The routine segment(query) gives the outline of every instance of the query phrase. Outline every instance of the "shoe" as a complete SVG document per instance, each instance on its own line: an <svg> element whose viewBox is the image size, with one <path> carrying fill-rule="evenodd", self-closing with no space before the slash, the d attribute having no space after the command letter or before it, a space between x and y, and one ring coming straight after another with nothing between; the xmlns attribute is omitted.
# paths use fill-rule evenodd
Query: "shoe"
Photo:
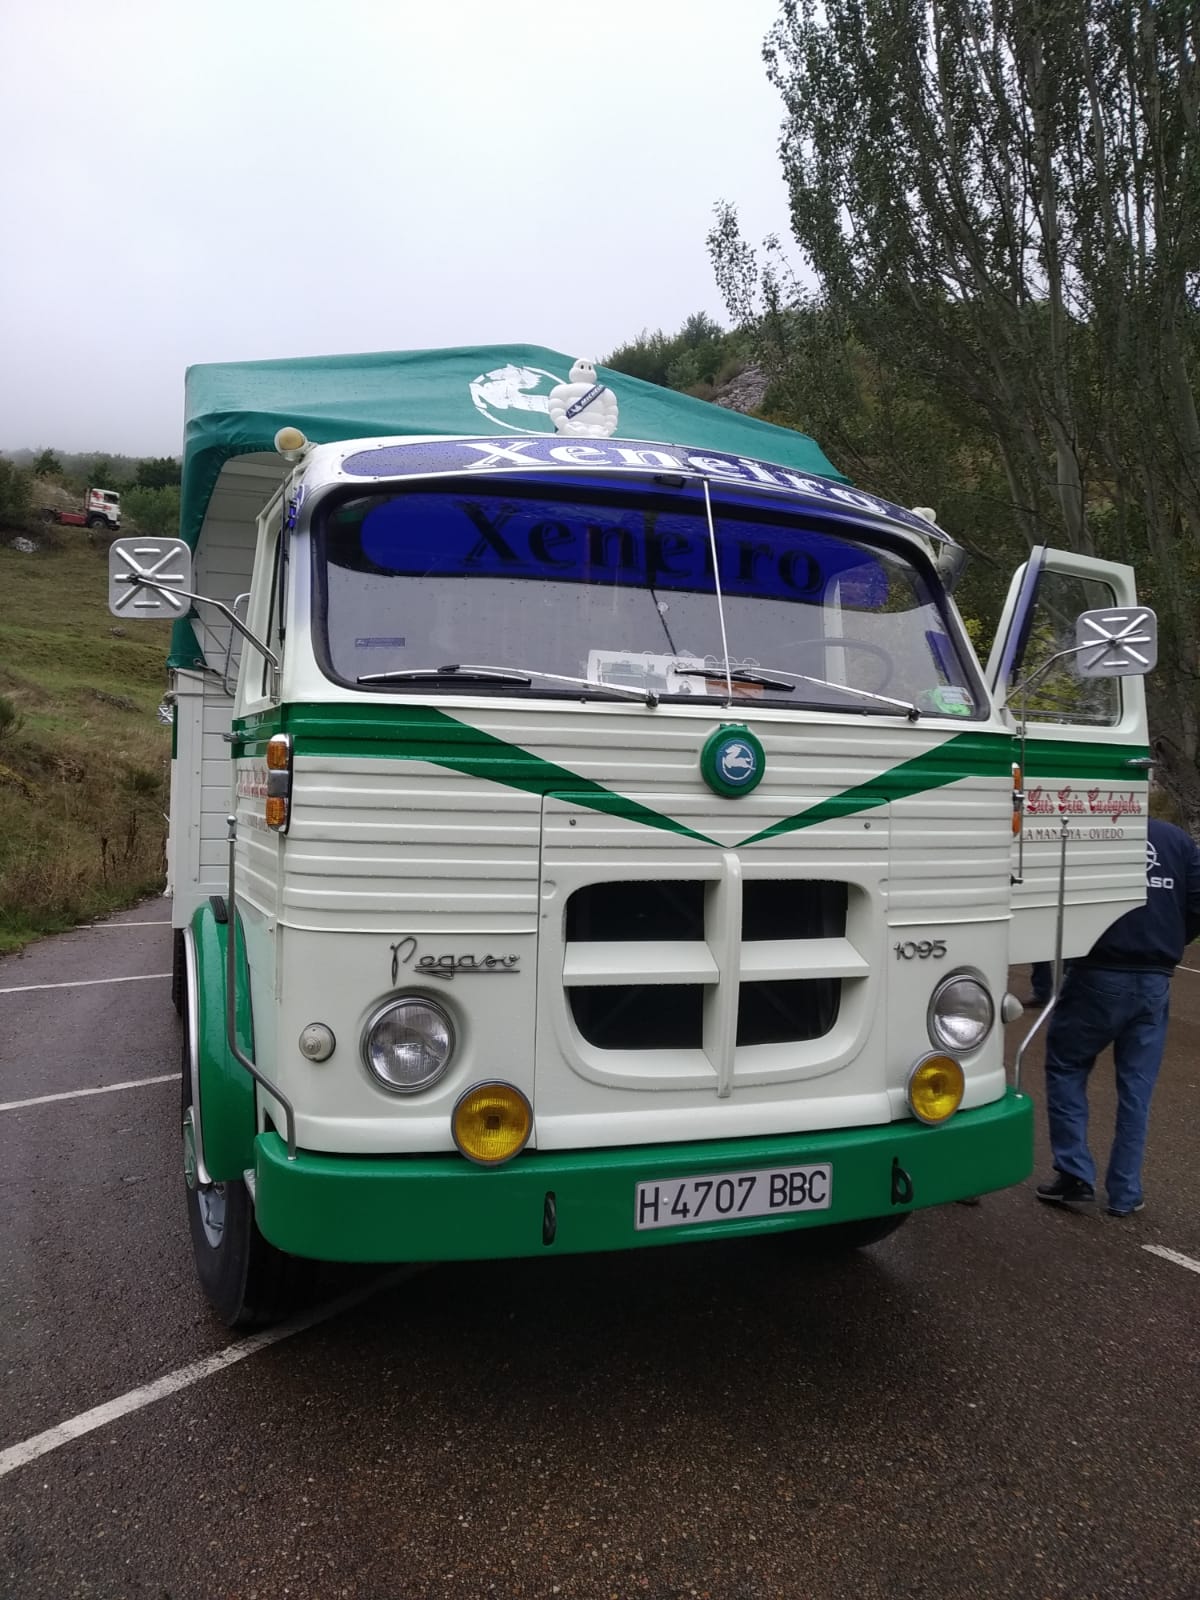
<svg viewBox="0 0 1200 1600"><path fill-rule="evenodd" d="M1037 1186L1036 1194L1038 1199L1050 1203L1069 1205L1092 1202L1096 1198L1093 1186L1075 1176L1059 1173L1054 1180Z"/></svg>
<svg viewBox="0 0 1200 1600"><path fill-rule="evenodd" d="M1119 1218L1128 1217L1144 1209L1144 1201L1139 1201L1125 1208L1110 1206L1106 1207L1107 1215Z"/></svg>
<svg viewBox="0 0 1200 1600"><path fill-rule="evenodd" d="M1042 997L1036 995L1032 995L1027 998L1023 1002L1026 1009L1032 1009L1043 1010L1049 1001L1050 996Z"/></svg>

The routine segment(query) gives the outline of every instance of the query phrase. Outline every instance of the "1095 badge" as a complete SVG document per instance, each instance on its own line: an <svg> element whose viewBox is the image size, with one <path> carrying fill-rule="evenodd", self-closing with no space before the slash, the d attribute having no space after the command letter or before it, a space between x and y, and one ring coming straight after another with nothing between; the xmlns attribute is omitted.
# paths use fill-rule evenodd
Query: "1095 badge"
<svg viewBox="0 0 1200 1600"><path fill-rule="evenodd" d="M701 774L713 792L726 797L736 797L747 794L757 787L765 772L765 754L758 738L744 725L726 725L714 731L705 742L700 757Z"/></svg>

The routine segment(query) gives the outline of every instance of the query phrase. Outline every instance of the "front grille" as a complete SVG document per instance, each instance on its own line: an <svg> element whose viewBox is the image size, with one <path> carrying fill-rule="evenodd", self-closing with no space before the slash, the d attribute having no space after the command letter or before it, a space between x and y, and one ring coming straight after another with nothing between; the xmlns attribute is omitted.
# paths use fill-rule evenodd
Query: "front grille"
<svg viewBox="0 0 1200 1600"><path fill-rule="evenodd" d="M836 972L839 955L846 973L862 977L866 966L845 940L850 888L844 881L797 879L749 880L741 884L741 973L735 996L727 991L731 980L720 971L716 953L727 946L721 919L732 914L717 881L621 881L593 884L575 891L566 908L566 995L575 1026L588 1045L607 1051L700 1050L704 1048L706 1003L714 1009L723 982L727 1005L736 1005L736 1048L797 1043L821 1038L835 1028L841 1004L844 977Z"/></svg>
<svg viewBox="0 0 1200 1600"><path fill-rule="evenodd" d="M645 881L637 882L601 882L576 891L569 899L566 917L566 938L569 943L589 941L695 941L704 939L704 883L697 881Z"/></svg>
<svg viewBox="0 0 1200 1600"><path fill-rule="evenodd" d="M840 1001L841 981L834 979L742 982L739 993L736 1042L740 1046L798 1042L821 1037L832 1029L837 1019Z"/></svg>
<svg viewBox="0 0 1200 1600"><path fill-rule="evenodd" d="M584 1039L596 1048L606 1050L688 1049L701 1048L703 989L693 985L623 985L592 988L579 987L568 990L574 1021Z"/></svg>
<svg viewBox="0 0 1200 1600"><path fill-rule="evenodd" d="M847 883L822 880L752 880L743 884L742 937L744 941L828 938L845 936L848 888Z"/></svg>

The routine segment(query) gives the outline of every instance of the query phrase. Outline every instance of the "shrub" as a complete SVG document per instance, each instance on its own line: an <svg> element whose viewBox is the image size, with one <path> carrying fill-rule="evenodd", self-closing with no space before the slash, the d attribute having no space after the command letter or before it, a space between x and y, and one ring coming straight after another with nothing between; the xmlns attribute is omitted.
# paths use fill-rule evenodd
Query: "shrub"
<svg viewBox="0 0 1200 1600"><path fill-rule="evenodd" d="M143 533L161 536L177 536L179 529L180 507L180 490L178 486L167 485L155 488L135 487L122 490L122 514Z"/></svg>
<svg viewBox="0 0 1200 1600"><path fill-rule="evenodd" d="M18 712L12 700L6 696L0 696L0 742L17 733L21 729L24 719Z"/></svg>
<svg viewBox="0 0 1200 1600"><path fill-rule="evenodd" d="M30 526L32 514L32 475L28 470L20 468L0 455L0 525L22 528Z"/></svg>

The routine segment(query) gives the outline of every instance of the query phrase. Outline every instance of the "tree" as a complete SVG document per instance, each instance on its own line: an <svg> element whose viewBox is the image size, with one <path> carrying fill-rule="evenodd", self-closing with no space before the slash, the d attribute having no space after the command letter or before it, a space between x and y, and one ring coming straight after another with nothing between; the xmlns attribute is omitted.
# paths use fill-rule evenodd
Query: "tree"
<svg viewBox="0 0 1200 1600"><path fill-rule="evenodd" d="M1164 665L1152 687L1163 776L1194 826L1200 828L1200 638L1191 595L1200 569L1200 427L1195 398L1200 346L1200 12L1186 0L786 0L763 53L786 110L781 150L795 237L813 271L830 325L888 374L907 373L987 440L1001 471L1012 525L1028 545L1048 540L1137 562L1143 592L1164 612ZM725 210L710 241L727 300L760 329L796 307L741 239L733 212Z"/></svg>
<svg viewBox="0 0 1200 1600"><path fill-rule="evenodd" d="M181 485L182 463L171 456L163 458L146 458L138 462L136 476L136 484L141 488L156 489Z"/></svg>
<svg viewBox="0 0 1200 1600"><path fill-rule="evenodd" d="M47 477L59 475L63 470L62 463L52 449L46 448L38 453L32 465L32 472L35 477Z"/></svg>
<svg viewBox="0 0 1200 1600"><path fill-rule="evenodd" d="M714 384L745 363L739 359L741 341L729 333L703 311L688 317L680 330L671 336L658 329L652 333L644 329L638 338L619 348L606 358L605 365L631 376L680 390L710 392Z"/></svg>
<svg viewBox="0 0 1200 1600"><path fill-rule="evenodd" d="M167 485L157 488L135 486L122 490L122 512L129 522L144 534L176 537L179 532L180 508L180 488L174 485Z"/></svg>
<svg viewBox="0 0 1200 1600"><path fill-rule="evenodd" d="M32 475L29 470L18 467L4 457L0 455L0 527L25 528L30 522L32 502Z"/></svg>

